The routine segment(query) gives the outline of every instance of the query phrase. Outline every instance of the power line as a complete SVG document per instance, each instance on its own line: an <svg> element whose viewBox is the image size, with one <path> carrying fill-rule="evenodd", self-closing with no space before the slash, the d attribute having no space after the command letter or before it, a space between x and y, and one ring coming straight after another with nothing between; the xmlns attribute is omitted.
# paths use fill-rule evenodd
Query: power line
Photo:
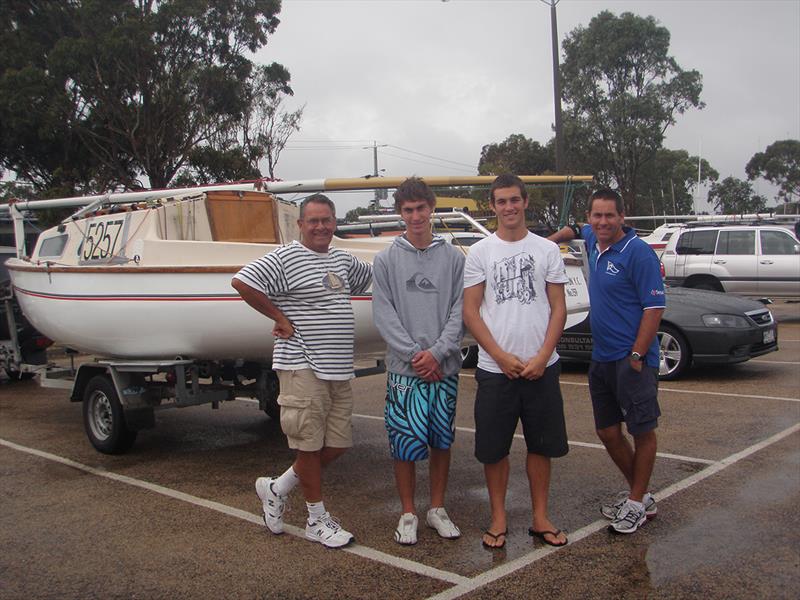
<svg viewBox="0 0 800 600"><path fill-rule="evenodd" d="M416 162L421 164L425 164L441 168L443 165L426 161L422 161L418 159L397 155L383 151L382 150L380 154L412 162ZM473 168L469 170L463 168L453 167L448 168L459 170L460 171L474 173L478 169L473 167Z"/></svg>
<svg viewBox="0 0 800 600"><path fill-rule="evenodd" d="M395 148L402 151L422 156L436 160L450 163L471 168L472 169L477 170L477 166L441 158L435 156L429 155L411 150L394 145L388 144L389 147Z"/></svg>

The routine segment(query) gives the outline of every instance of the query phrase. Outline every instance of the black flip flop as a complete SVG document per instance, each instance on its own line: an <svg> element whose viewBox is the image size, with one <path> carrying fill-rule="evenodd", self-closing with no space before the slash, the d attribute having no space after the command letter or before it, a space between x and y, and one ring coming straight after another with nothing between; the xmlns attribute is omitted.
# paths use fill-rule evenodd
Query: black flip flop
<svg viewBox="0 0 800 600"><path fill-rule="evenodd" d="M568 544L568 540L565 535L565 541L562 543L554 543L546 539L545 535L552 535L555 539L563 531L559 529L555 531L535 531L531 526L528 530L528 534L541 540L546 544L556 547L560 547L564 546Z"/></svg>
<svg viewBox="0 0 800 600"><path fill-rule="evenodd" d="M496 541L502 536L506 538L508 531L506 530L497 534L493 533L487 529L483 534L492 537ZM502 544L498 545L491 545L487 544L483 539L481 544L486 548L494 550L498 550L504 548L506 540L504 539Z"/></svg>

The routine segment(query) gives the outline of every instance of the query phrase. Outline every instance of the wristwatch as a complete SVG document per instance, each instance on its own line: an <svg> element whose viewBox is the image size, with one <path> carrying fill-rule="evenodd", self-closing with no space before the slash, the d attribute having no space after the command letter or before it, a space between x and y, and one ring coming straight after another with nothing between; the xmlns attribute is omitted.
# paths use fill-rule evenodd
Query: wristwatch
<svg viewBox="0 0 800 600"><path fill-rule="evenodd" d="M639 353L635 351L632 351L630 355L630 359L640 362L644 361L643 360L643 356Z"/></svg>

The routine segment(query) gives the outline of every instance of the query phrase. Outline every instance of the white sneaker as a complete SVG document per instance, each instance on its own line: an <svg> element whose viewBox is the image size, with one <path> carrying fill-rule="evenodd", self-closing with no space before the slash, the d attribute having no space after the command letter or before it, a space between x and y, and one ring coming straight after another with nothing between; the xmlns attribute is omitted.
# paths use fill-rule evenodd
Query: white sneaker
<svg viewBox="0 0 800 600"><path fill-rule="evenodd" d="M623 491L618 493L615 499L608 503L601 505L601 514L608 519L613 521L620 509L627 500L629 496L629 491ZM644 496L642 500L645 508L645 513L648 520L655 518L658 511L655 499L649 491Z"/></svg>
<svg viewBox="0 0 800 600"><path fill-rule="evenodd" d="M353 535L342 528L338 522L332 517L329 512L325 512L320 518L313 522L307 522L305 533L307 539L313 541L318 542L329 548L337 548L345 546L354 540Z"/></svg>
<svg viewBox="0 0 800 600"><path fill-rule="evenodd" d="M644 507L640 508L634 504L629 500L624 503L611 523L609 527L613 532L625 534L634 533L642 525L647 521L646 513Z"/></svg>
<svg viewBox="0 0 800 600"><path fill-rule="evenodd" d="M413 545L417 543L417 536L418 520L417 516L412 513L404 513L400 518L397 528L394 533L395 540L398 544L405 545Z"/></svg>
<svg viewBox="0 0 800 600"><path fill-rule="evenodd" d="M265 524L270 531L275 534L282 534L284 530L283 515L285 508L285 498L276 493L273 487L276 478L268 477L261 477L256 480L255 485L256 492L262 503L263 517Z"/></svg>
<svg viewBox="0 0 800 600"><path fill-rule="evenodd" d="M426 521L428 527L435 529L440 536L447 539L456 539L460 537L461 533L459 529L450 519L446 511L442 506L437 508L432 508L427 512Z"/></svg>

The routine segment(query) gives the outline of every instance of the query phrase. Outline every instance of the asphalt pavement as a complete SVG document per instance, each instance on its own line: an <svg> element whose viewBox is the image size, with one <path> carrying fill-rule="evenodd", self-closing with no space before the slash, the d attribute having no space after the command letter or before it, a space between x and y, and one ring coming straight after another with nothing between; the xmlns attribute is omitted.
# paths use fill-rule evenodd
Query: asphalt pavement
<svg viewBox="0 0 800 600"><path fill-rule="evenodd" d="M278 426L248 401L225 402L218 411L208 406L158 411L156 429L141 432L134 447L122 457L97 454L83 432L80 404L69 403L67 391L42 389L33 381L3 381L0 391L0 598L379 598L383 600L437 598L796 598L800 581L800 306L783 302L771 307L779 320L780 351L736 366L695 369L679 382L661 382L659 452L651 485L658 502L658 516L631 537L610 534L598 506L624 486L594 434L584 365L566 363L561 377L571 452L554 462L550 504L551 520L568 531L570 545L556 550L527 536L531 515L522 439L514 441L508 500L510 532L504 551L486 551L479 542L489 514L482 469L473 456L472 412L475 384L471 370L462 371L447 509L464 534L458 541L441 540L421 522L419 543L412 547L397 546L392 535L399 513L382 414L385 379L381 374L355 380L354 448L325 472L325 504L357 538L345 551L328 550L301 538L306 509L299 493L292 494L286 518L288 533L276 537L265 530L252 484L257 476L281 473L293 460ZM417 509L422 516L428 507L426 462L418 470Z"/></svg>

